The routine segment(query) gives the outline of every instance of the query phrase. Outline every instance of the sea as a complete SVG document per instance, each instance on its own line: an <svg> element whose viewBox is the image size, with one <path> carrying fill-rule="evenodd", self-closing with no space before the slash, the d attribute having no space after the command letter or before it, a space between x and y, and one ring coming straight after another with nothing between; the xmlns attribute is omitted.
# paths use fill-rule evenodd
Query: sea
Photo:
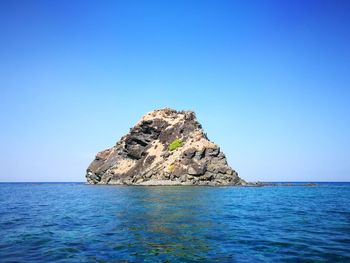
<svg viewBox="0 0 350 263"><path fill-rule="evenodd" d="M115 186L89 185L82 183L0 183L0 262L247 262L350 262L350 183L319 183L315 186L307 186L300 184L292 186L238 187L166 186Z"/></svg>

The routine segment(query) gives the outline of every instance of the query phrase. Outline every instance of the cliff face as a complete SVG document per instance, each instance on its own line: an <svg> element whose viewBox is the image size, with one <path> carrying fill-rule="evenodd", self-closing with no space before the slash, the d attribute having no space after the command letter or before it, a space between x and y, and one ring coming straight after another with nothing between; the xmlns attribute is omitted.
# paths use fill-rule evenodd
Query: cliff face
<svg viewBox="0 0 350 263"><path fill-rule="evenodd" d="M87 182L91 184L116 184L139 185L241 185L245 183L234 170L229 167L224 154L217 145L209 141L201 126L196 119L195 113L191 111L177 111L166 108L148 113L124 136L118 141L116 145L97 154L94 160L87 169Z"/></svg>

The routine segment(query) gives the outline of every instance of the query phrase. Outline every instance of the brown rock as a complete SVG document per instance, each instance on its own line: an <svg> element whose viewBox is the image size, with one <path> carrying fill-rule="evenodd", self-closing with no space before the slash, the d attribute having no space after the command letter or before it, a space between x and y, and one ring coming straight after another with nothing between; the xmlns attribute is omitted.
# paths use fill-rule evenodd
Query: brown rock
<svg viewBox="0 0 350 263"><path fill-rule="evenodd" d="M167 108L153 111L147 114L124 136L112 147L97 154L94 160L87 169L86 177L88 183L92 184L163 185L175 185L179 184L188 185L240 185L245 183L227 163L225 156L217 145L209 141L201 126L197 120L194 111L178 111ZM169 150L169 147L175 140L179 141L174 149Z"/></svg>

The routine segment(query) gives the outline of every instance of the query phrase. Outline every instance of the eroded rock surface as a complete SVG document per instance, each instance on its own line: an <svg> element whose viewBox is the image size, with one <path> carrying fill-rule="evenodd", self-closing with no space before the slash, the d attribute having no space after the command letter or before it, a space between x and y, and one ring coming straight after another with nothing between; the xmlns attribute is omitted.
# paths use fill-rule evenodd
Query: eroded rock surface
<svg viewBox="0 0 350 263"><path fill-rule="evenodd" d="M219 147L208 139L197 119L193 111L177 111L167 108L153 111L147 114L131 129L129 133L121 138L116 145L97 154L94 161L88 166L86 177L89 184L161 185L245 185L245 181L239 178L237 173L228 165L224 154Z"/></svg>

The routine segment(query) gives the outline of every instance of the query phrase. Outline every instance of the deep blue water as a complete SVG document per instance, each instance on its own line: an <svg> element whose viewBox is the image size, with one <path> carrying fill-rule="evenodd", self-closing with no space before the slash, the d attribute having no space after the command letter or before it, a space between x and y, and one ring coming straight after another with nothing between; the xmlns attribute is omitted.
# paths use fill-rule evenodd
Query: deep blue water
<svg viewBox="0 0 350 263"><path fill-rule="evenodd" d="M7 262L194 262L198 261L209 262L350 262L350 184L322 184L316 187L297 186L293 187L149 187L101 186L86 185L81 183L49 184L26 183L16 184L2 183L0 187L0 262Z"/></svg>

